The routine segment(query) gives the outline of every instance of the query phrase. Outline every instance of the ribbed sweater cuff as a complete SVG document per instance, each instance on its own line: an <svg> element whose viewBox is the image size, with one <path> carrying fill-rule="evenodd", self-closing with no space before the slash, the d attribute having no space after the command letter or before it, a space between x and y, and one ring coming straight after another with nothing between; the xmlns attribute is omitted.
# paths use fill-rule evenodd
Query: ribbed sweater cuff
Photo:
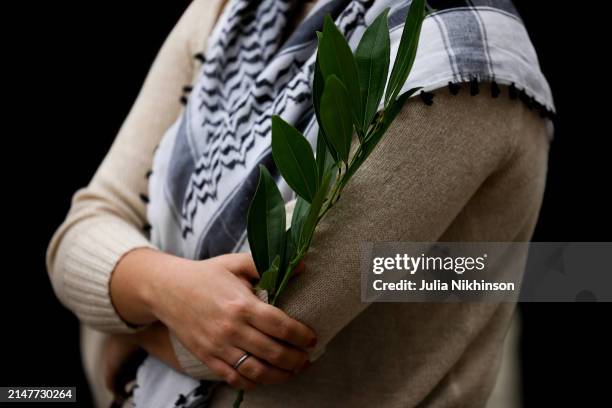
<svg viewBox="0 0 612 408"><path fill-rule="evenodd" d="M191 377L196 379L212 381L218 381L222 379L215 374L212 370L205 365L187 349L183 345L171 332L170 338L175 354L180 365L184 372Z"/></svg>
<svg viewBox="0 0 612 408"><path fill-rule="evenodd" d="M82 322L98 330L106 332L132 332L139 329L123 321L114 308L110 296L110 279L115 266L124 255L136 248L153 247L145 237L132 225L115 217L97 217L83 221L69 230L65 237L55 263L56 267L62 267L61 271L56 270L54 274L59 274L60 281L55 283L60 285L61 298Z"/></svg>

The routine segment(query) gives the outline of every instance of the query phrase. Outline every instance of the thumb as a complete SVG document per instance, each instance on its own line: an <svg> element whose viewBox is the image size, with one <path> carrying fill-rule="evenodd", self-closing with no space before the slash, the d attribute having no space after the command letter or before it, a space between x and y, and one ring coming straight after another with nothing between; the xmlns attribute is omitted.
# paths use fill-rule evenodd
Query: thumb
<svg viewBox="0 0 612 408"><path fill-rule="evenodd" d="M243 279L249 282L255 282L259 279L259 275L256 268L254 261L250 253L237 253L235 254L225 255L228 257L228 261L226 265L231 272L238 277Z"/></svg>

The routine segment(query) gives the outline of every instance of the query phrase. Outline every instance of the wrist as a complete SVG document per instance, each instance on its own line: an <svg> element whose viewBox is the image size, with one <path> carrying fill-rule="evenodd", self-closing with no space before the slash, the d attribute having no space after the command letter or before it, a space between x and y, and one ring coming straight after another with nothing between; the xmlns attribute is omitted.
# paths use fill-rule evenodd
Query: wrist
<svg viewBox="0 0 612 408"><path fill-rule="evenodd" d="M160 283L165 266L166 258L171 256L149 248L139 248L131 251L124 256L117 265L111 277L110 286L111 298L118 314L127 322L136 326L148 325L158 320L154 312L157 303L160 299Z"/></svg>
<svg viewBox="0 0 612 408"><path fill-rule="evenodd" d="M168 325L172 315L172 304L174 304L176 298L182 299L180 277L181 273L190 269L196 262L161 252L156 252L154 256L150 258L151 264L147 271L146 283L141 287L139 296L141 300L146 306L148 311L155 321L160 321Z"/></svg>
<svg viewBox="0 0 612 408"><path fill-rule="evenodd" d="M160 285L161 274L163 273L163 267L162 263L164 259L164 254L157 251L150 251L142 254L144 258L141 262L137 279L140 282L135 289L135 294L138 304L142 305L143 316L148 320L148 324L153 323L158 320L155 313L156 305L159 301Z"/></svg>

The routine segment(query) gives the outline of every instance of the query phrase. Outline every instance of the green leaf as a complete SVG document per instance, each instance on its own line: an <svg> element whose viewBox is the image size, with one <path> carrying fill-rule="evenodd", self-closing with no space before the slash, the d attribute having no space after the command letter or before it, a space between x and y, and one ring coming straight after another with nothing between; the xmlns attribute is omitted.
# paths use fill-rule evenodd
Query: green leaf
<svg viewBox="0 0 612 408"><path fill-rule="evenodd" d="M291 188L300 196L310 202L314 197L317 191L319 180L317 172L317 166L311 146L304 136L296 129L278 116L272 116L272 151L274 160L283 177Z"/></svg>
<svg viewBox="0 0 612 408"><path fill-rule="evenodd" d="M269 296L272 296L275 292L277 282L278 278L278 274L280 266L280 255L277 255L272 262L270 268L263 273L257 286L258 288L263 289L267 291Z"/></svg>
<svg viewBox="0 0 612 408"><path fill-rule="evenodd" d="M319 53L317 52L315 63L315 67L313 81L313 105L316 117L320 124L320 105L321 99L323 92L325 83L325 79L321 71L319 59ZM322 33L317 31L317 35L319 43L319 47L322 40Z"/></svg>
<svg viewBox="0 0 612 408"><path fill-rule="evenodd" d="M425 13L425 0L413 0L408 11L396 58L389 81L385 98L385 106L396 99L407 78L415 59L420 35L421 27Z"/></svg>
<svg viewBox="0 0 612 408"><path fill-rule="evenodd" d="M300 240L304 221L309 211L310 203L300 197L296 200L296 204L293 213L291 223L291 240L295 247L295 248L299 248L301 244Z"/></svg>
<svg viewBox="0 0 612 408"><path fill-rule="evenodd" d="M326 140L322 129L320 129L318 134L316 152L316 160L317 168L319 179L319 185L323 180L324 176L328 170L332 167L337 160L334 160L328 148Z"/></svg>
<svg viewBox="0 0 612 408"><path fill-rule="evenodd" d="M281 270L283 270L294 256L297 250L297 243L293 239L293 232L291 226L286 232L285 244L286 244L284 251L283 258L281 265Z"/></svg>
<svg viewBox="0 0 612 408"><path fill-rule="evenodd" d="M318 124L319 124L319 137L323 137L329 153L336 163L338 160L338 156L333 146L327 137L322 127L322 121L320 113L320 105L325 83L325 80L321 71L319 61L319 57L317 53L317 58L315 62L315 67L313 83L313 105ZM316 32L320 42L322 37L322 33ZM322 178L322 174L319 172L319 183Z"/></svg>
<svg viewBox="0 0 612 408"><path fill-rule="evenodd" d="M272 177L268 171L264 166L260 165L260 176L257 188L248 212L247 225L248 239L254 261L260 276L269 269L275 257L281 254L283 249L285 236L285 211L284 202L280 193Z"/></svg>
<svg viewBox="0 0 612 408"><path fill-rule="evenodd" d="M322 37L320 37L318 52L318 58L322 73L327 87L328 78L333 75L337 76L345 86L352 102L347 106L350 106L353 120L356 125L359 125L362 117L362 111L359 82L357 67L353 54L346 40L334 23L329 13L324 19L323 32Z"/></svg>
<svg viewBox="0 0 612 408"><path fill-rule="evenodd" d="M328 173L325 177L320 188L308 209L308 213L304 219L301 234L300 241L303 248L299 248L298 252L301 250L305 251L309 246L315 229L318 222L319 214L327 196L328 191L331 179L331 173Z"/></svg>
<svg viewBox="0 0 612 408"><path fill-rule="evenodd" d="M292 219L291 235L294 242L299 242L299 245L294 249L294 254L286 268L271 304L275 304L293 274L295 269L306 253L310 245L316 226L318 222L320 213L328 194L333 172L328 171L312 203L310 204L298 198ZM294 230L294 226L296 227L300 226Z"/></svg>
<svg viewBox="0 0 612 408"><path fill-rule="evenodd" d="M348 161L353 131L351 116L349 107L351 104L346 88L337 76L333 75L327 79L321 102L321 116L323 129L331 144L338 154L338 158L348 163Z"/></svg>
<svg viewBox="0 0 612 408"><path fill-rule="evenodd" d="M359 76L362 105L364 110L361 124L362 134L366 132L377 111L385 90L390 62L390 43L388 21L387 17L389 10L387 7L372 23L365 32L357 48L355 55Z"/></svg>
<svg viewBox="0 0 612 408"><path fill-rule="evenodd" d="M299 240L301 244L296 249L293 257L290 261L282 278L271 304L276 304L277 299L282 293L288 282L293 274L295 269L307 251L316 227L321 209L324 203L330 186L331 172L328 172L322 183L320 188L311 204L306 203L302 201L303 204L297 203L292 220L292 228L293 230L294 220L300 219L303 224L302 226Z"/></svg>
<svg viewBox="0 0 612 408"><path fill-rule="evenodd" d="M288 265L295 256L297 247L293 240L293 233L291 227L286 230L285 235L284 245L282 255L280 258L279 269L276 279L275 287L278 288L283 279L287 269Z"/></svg>

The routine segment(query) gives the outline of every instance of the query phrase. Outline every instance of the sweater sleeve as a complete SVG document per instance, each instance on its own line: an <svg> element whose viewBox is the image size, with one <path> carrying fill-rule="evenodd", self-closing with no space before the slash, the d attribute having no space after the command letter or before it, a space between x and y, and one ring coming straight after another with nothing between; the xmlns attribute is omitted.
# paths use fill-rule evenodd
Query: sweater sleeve
<svg viewBox="0 0 612 408"><path fill-rule="evenodd" d="M191 4L167 38L154 62L144 83L141 91L107 155L89 184L74 195L70 210L65 220L53 236L47 251L47 267L54 291L63 304L76 314L82 322L96 329L109 332L128 332L134 329L121 319L115 310L110 299L109 284L111 275L120 258L133 249L152 246L143 232L146 222L146 203L147 187L146 173L150 168L154 150L166 130L180 113L181 88L192 81L197 62L194 58L194 54L201 51L217 16L222 0L196 0Z"/></svg>
<svg viewBox="0 0 612 408"><path fill-rule="evenodd" d="M491 103L490 97L473 98L468 95L452 96L436 94L436 102L431 108L415 98L408 102L379 145L346 187L340 200L318 225L311 247L306 257L306 271L294 278L281 298L278 306L291 316L311 327L317 335L317 345L311 354L311 360L315 360L323 354L326 346L336 335L369 305L361 302L360 273L360 243L368 241L399 241L434 242L438 240L483 183L506 162L512 153L517 128L499 128L514 101ZM197 378L208 378L206 369L189 351L176 349L182 365L188 374Z"/></svg>
<svg viewBox="0 0 612 408"><path fill-rule="evenodd" d="M327 344L347 325L369 305L361 301L360 246L361 242L401 241L424 242L437 241L480 187L511 155L513 136L511 130L500 130L499 124L507 113L505 101L494 105L488 97L472 98L467 95L451 96L439 91L433 106L426 106L417 98L410 99L379 145L349 183L335 206L319 224L306 260L306 271L295 278L280 300L279 307L293 317L312 328L317 335L318 343L310 358L315 359L322 355Z"/></svg>

